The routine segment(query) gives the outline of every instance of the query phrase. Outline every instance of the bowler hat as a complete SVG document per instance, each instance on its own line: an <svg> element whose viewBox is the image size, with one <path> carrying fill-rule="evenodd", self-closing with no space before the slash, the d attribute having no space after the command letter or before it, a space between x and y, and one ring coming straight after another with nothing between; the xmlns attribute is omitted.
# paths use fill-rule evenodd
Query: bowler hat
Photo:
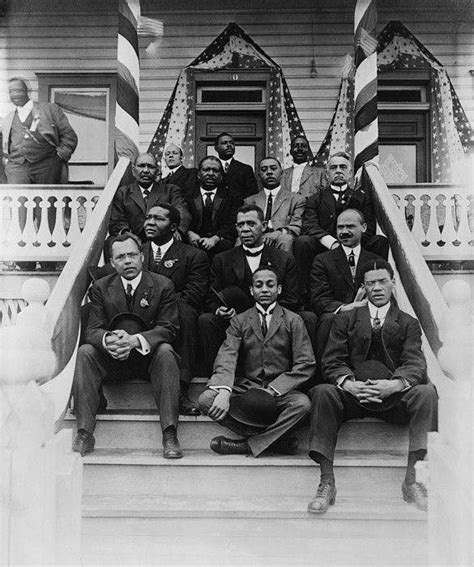
<svg viewBox="0 0 474 567"><path fill-rule="evenodd" d="M124 330L129 334L133 335L148 330L148 326L146 322L138 315L130 312L123 312L114 316L110 321L108 325L110 331L118 329Z"/></svg>
<svg viewBox="0 0 474 567"><path fill-rule="evenodd" d="M261 388L251 388L242 394L231 397L229 413L232 418L241 423L252 426L265 428L273 424L276 420L279 414L276 401L273 395L267 391Z"/></svg>
<svg viewBox="0 0 474 567"><path fill-rule="evenodd" d="M229 286L220 291L213 290L215 294L218 298L222 305L231 308L233 307L238 314L252 307L254 303L252 299L238 286Z"/></svg>

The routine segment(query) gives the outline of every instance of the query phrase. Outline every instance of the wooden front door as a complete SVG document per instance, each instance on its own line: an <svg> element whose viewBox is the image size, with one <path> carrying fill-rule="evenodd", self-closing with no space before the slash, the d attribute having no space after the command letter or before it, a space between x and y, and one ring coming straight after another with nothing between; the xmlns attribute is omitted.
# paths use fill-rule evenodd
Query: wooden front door
<svg viewBox="0 0 474 567"><path fill-rule="evenodd" d="M211 110L207 111L197 111L196 116L196 166L202 158L208 155L217 155L214 149L214 139L222 132L226 132L234 137L236 145L235 159L248 164L256 171L256 167L265 154L265 112L259 111L228 111L222 111Z"/></svg>

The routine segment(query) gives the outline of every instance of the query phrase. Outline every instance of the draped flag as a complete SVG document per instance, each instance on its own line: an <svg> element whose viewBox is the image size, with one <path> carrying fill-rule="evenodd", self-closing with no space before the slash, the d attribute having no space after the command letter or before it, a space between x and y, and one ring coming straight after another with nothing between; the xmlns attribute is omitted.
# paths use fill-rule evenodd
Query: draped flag
<svg viewBox="0 0 474 567"><path fill-rule="evenodd" d="M377 50L378 71L380 75L386 72L395 70L420 69L428 70L430 74L431 86L427 93L429 97L431 126L430 130L432 154L432 180L437 183L454 183L463 181L468 158L467 153L474 148L474 133L446 71L440 63L400 21L390 21L379 36ZM351 91L354 79L350 76L342 76L340 92L334 116L327 134L314 160L315 164L322 166L326 164L329 155L335 151L344 150L352 155L354 144L354 97Z"/></svg>
<svg viewBox="0 0 474 567"><path fill-rule="evenodd" d="M140 13L139 0L118 0L118 34L117 57L118 61L117 94L115 125L115 149L118 157L125 157L134 160L138 153L139 137L139 78L140 72L137 24Z"/></svg>
<svg viewBox="0 0 474 567"><path fill-rule="evenodd" d="M360 175L362 166L369 161L377 162L378 150L377 88L377 51L376 29L377 21L376 0L357 0L354 19L354 38L355 42L354 51L355 76L354 95L354 144L355 148L354 165L354 172L357 179Z"/></svg>
<svg viewBox="0 0 474 567"><path fill-rule="evenodd" d="M191 74L193 69L213 70L222 69L267 69L270 73L270 81L268 97L269 105L267 132L267 142L268 152L279 159L285 167L293 163L289 153L291 137L305 134L281 69L236 23L230 23L220 35L193 61L181 72L157 129L149 147L148 151L156 156L157 160L161 161L164 148L172 142L183 149L185 166L194 166L195 156L195 135L193 123L193 110L194 95Z"/></svg>

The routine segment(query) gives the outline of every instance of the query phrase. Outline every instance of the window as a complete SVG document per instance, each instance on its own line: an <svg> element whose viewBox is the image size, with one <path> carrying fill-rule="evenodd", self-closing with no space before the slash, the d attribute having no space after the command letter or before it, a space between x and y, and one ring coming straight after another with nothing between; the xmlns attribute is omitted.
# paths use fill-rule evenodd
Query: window
<svg viewBox="0 0 474 567"><path fill-rule="evenodd" d="M115 110L115 75L93 74L84 75L76 74L38 74L39 80L39 99L54 102L60 106L65 113L78 136L78 145L69 162L69 181L75 183L92 183L104 185L113 169L114 157L113 131Z"/></svg>

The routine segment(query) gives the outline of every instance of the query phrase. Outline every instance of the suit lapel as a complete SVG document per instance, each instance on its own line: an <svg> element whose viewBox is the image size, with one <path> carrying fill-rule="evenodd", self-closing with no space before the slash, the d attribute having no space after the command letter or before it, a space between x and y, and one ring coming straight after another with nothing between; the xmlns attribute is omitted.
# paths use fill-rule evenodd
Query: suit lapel
<svg viewBox="0 0 474 567"><path fill-rule="evenodd" d="M120 276L116 275L112 280L109 290L111 300L115 307L118 313L128 312L129 310L127 304L125 292Z"/></svg>
<svg viewBox="0 0 474 567"><path fill-rule="evenodd" d="M219 191L217 192L213 202L212 215L212 220L214 224L215 222L216 216L220 208L223 201L223 198L219 195Z"/></svg>
<svg viewBox="0 0 474 567"><path fill-rule="evenodd" d="M134 183L131 188L130 195L131 199L136 203L143 212L146 212L146 209L145 202L142 195L141 190L138 185L137 183ZM151 198L151 194L150 192L150 196Z"/></svg>
<svg viewBox="0 0 474 567"><path fill-rule="evenodd" d="M280 190L273 204L272 213L272 217L274 216L285 201L289 198L289 193L285 192L280 189Z"/></svg>
<svg viewBox="0 0 474 567"><path fill-rule="evenodd" d="M339 270L347 284L352 288L354 286L354 282L352 276L351 270L344 251L340 245L335 251L335 259Z"/></svg>
<svg viewBox="0 0 474 567"><path fill-rule="evenodd" d="M261 326L260 317L255 307L253 307L251 311L250 318L250 324L255 334L259 339L262 343L265 339L262 332ZM268 331L267 334L268 336Z"/></svg>
<svg viewBox="0 0 474 567"><path fill-rule="evenodd" d="M195 208L197 213L196 218L196 226L200 226L202 222L203 210L203 205L201 196L200 191L199 191L197 195L193 200Z"/></svg>
<svg viewBox="0 0 474 567"><path fill-rule="evenodd" d="M283 311L280 305L277 304L272 315L269 327L266 335L264 340L266 341L270 339L277 331L283 322Z"/></svg>
<svg viewBox="0 0 474 567"><path fill-rule="evenodd" d="M384 344L389 344L392 342L392 338L400 333L400 327L398 321L400 312L398 308L392 303L387 313L382 329L382 336ZM391 361L392 365L394 363Z"/></svg>
<svg viewBox="0 0 474 567"><path fill-rule="evenodd" d="M134 293L133 312L141 315L145 312L143 310L150 306L153 298L153 294L154 288L152 279L150 275L145 271L143 271L141 280ZM142 300L144 300L149 304L143 306Z"/></svg>
<svg viewBox="0 0 474 567"><path fill-rule="evenodd" d="M304 167L300 181L300 188L306 183L311 176L312 172L311 166L308 164L307 163L305 167Z"/></svg>
<svg viewBox="0 0 474 567"><path fill-rule="evenodd" d="M178 265L180 257L180 249L179 244L174 240L170 247L162 258L162 260L158 268L158 273L170 278L176 269ZM169 267L166 267L164 263L168 260L175 260L168 263L173 264Z"/></svg>
<svg viewBox="0 0 474 567"><path fill-rule="evenodd" d="M255 197L255 204L261 208L265 215L266 201L266 197L264 192L259 192Z"/></svg>
<svg viewBox="0 0 474 567"><path fill-rule="evenodd" d="M239 248L235 248L235 252L232 257L232 268L237 278L237 281L244 283L245 281L245 277L246 265L248 265L242 246L237 247Z"/></svg>
<svg viewBox="0 0 474 567"><path fill-rule="evenodd" d="M335 201L332 195L330 188L326 188L322 191L320 200L321 206L320 218L331 218L335 216L336 209L335 206Z"/></svg>

